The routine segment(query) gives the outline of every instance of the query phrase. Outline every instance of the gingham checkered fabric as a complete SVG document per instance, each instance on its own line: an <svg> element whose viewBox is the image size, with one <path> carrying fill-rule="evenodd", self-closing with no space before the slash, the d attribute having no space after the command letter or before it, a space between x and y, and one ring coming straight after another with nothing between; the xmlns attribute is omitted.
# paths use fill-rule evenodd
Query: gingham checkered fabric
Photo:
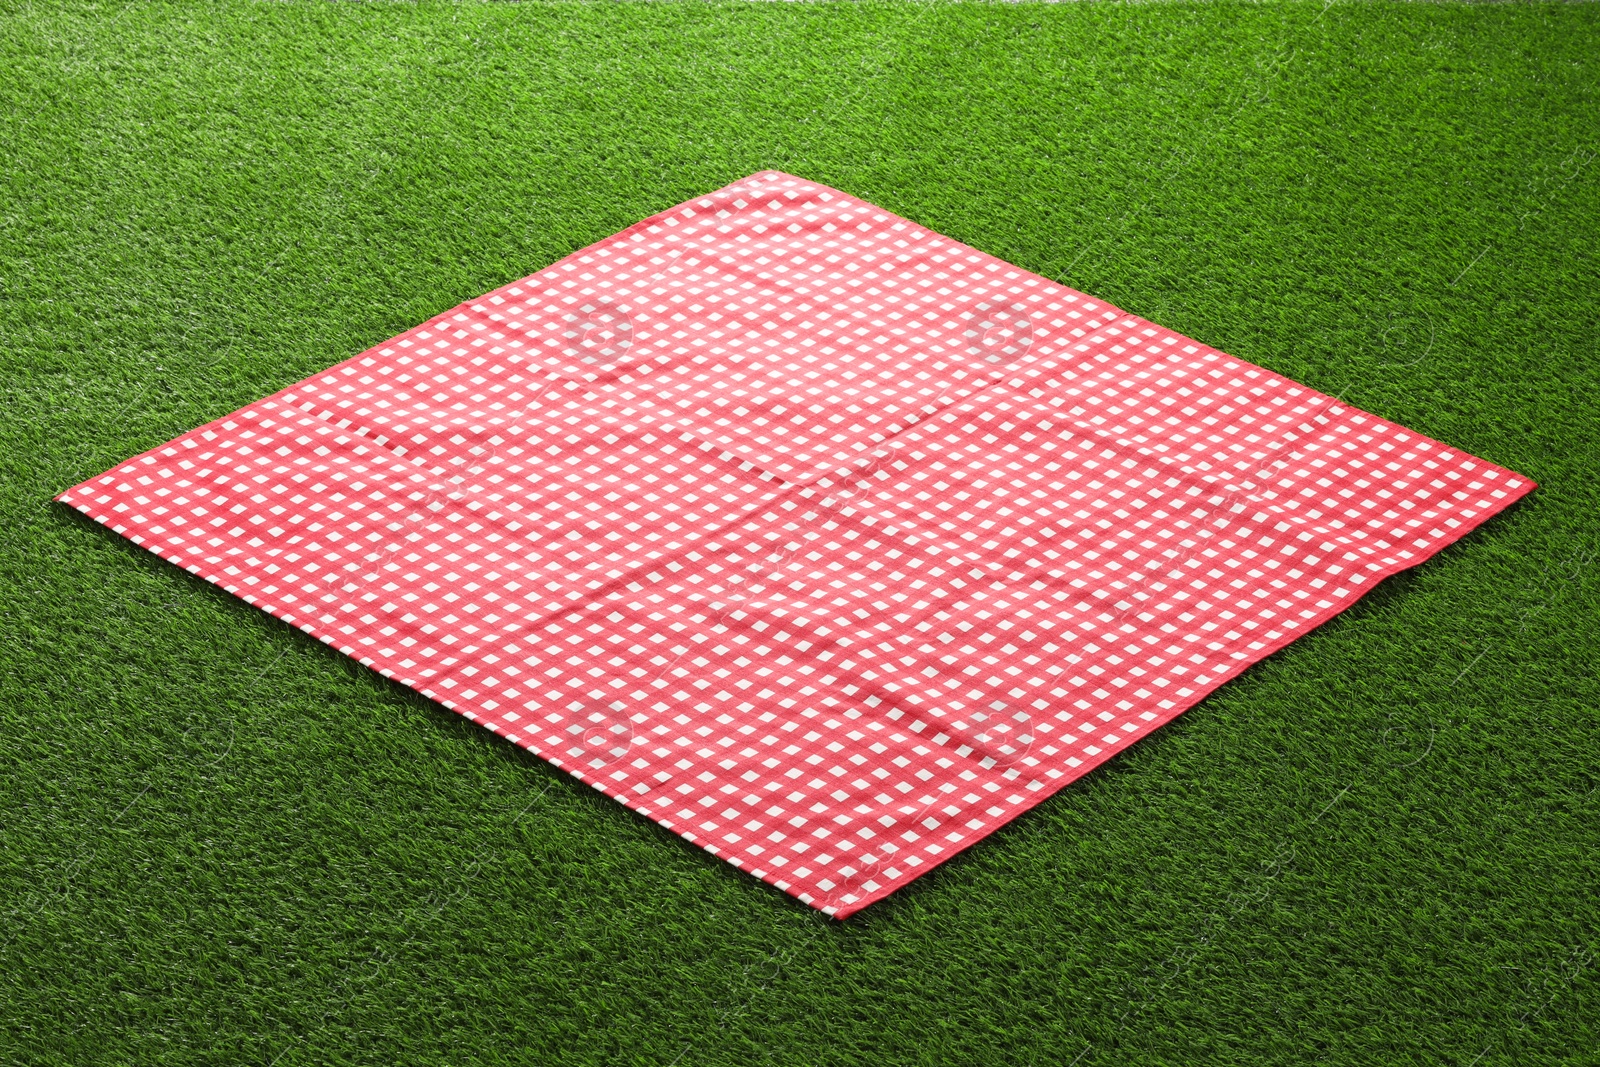
<svg viewBox="0 0 1600 1067"><path fill-rule="evenodd" d="M977 841L1191 706L1227 679L1342 610L1387 574L1417 564L1532 489L1530 481L821 185L766 171L658 215L69 490L59 498L136 542L504 736L760 879L840 918L880 898Z"/></svg>

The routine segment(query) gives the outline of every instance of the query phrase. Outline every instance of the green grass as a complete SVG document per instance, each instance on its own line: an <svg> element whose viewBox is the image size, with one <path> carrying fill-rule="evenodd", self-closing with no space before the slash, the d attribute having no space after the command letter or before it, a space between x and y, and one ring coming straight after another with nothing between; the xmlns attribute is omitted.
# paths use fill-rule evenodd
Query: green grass
<svg viewBox="0 0 1600 1067"><path fill-rule="evenodd" d="M5 3L0 12L0 524L0 1061L9 1063L1274 1064L1594 1064L1600 1043L1600 684L1600 450L1600 7L1348 3L908 6L791 4L442 6L234 4L194 9ZM512 747L50 502L55 492L665 207L767 166L820 180L1537 479L1541 490L1419 569L1403 574L1034 812L855 920L835 925Z"/></svg>

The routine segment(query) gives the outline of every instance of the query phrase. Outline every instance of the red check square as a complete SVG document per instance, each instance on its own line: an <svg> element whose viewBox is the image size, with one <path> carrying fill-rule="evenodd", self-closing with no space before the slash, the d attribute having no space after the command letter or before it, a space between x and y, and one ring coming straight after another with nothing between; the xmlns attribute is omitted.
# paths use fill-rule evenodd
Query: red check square
<svg viewBox="0 0 1600 1067"><path fill-rule="evenodd" d="M508 738L744 870L839 918L851 914L948 859L1191 706L1230 677L1344 609L1386 575L1419 563L1535 487L1530 481L815 183L766 171L654 217L70 489L59 498L138 543Z"/></svg>

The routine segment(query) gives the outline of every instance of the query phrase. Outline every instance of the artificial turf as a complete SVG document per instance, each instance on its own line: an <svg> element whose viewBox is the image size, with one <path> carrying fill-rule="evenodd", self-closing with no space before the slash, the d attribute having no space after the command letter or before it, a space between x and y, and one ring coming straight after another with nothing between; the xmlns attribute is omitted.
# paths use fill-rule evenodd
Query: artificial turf
<svg viewBox="0 0 1600 1067"><path fill-rule="evenodd" d="M1598 725L1600 311L1600 7L1322 4L785 4L33 6L0 8L0 382L7 414L0 426L0 1061L23 1063L1593 1064L1600 1061L1600 732ZM1538 492L1417 570L1405 573L1000 833L848 923L834 924L514 748L50 501L59 490L683 199L769 166L820 180L1538 480Z"/></svg>

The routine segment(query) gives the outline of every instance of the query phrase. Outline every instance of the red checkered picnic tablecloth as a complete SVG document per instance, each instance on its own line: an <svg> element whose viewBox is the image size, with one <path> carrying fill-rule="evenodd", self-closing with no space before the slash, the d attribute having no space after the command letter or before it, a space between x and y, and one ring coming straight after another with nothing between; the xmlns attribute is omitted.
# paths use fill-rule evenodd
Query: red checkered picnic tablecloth
<svg viewBox="0 0 1600 1067"><path fill-rule="evenodd" d="M859 910L975 842L1191 706L1224 681L1345 608L1384 576L1422 561L1535 487L1530 481L816 183L766 171L660 214L68 490L59 498L138 543L504 736L735 865L839 918Z"/></svg>

